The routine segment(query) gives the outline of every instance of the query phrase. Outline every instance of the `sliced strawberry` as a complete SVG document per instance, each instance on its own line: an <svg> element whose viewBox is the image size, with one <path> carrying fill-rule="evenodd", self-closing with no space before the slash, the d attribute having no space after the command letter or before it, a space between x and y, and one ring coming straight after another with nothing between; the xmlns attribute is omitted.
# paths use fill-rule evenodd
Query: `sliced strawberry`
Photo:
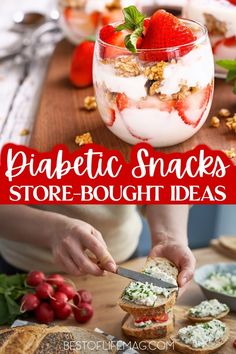
<svg viewBox="0 0 236 354"><path fill-rule="evenodd" d="M107 115L105 123L108 127L112 127L116 119L116 114L114 109L111 109L109 108L107 113L109 114Z"/></svg>
<svg viewBox="0 0 236 354"><path fill-rule="evenodd" d="M177 110L179 115L182 119L187 125L192 125L193 127L197 127L206 109L210 99L212 90L212 86L209 84L208 86L203 89L191 94L187 97L186 98L181 100L177 100L175 106Z"/></svg>
<svg viewBox="0 0 236 354"><path fill-rule="evenodd" d="M236 0L228 0L231 4L236 5Z"/></svg>
<svg viewBox="0 0 236 354"><path fill-rule="evenodd" d="M139 37L136 44L136 48L139 49L141 48L143 39L142 37Z"/></svg>
<svg viewBox="0 0 236 354"><path fill-rule="evenodd" d="M125 44L124 40L125 36L123 32L117 32L113 26L109 25L107 25L100 30L100 39L110 45L104 45L100 47L100 54L104 59L107 58L114 58L123 54L124 54L124 51L121 51L123 50L118 48L125 48Z"/></svg>
<svg viewBox="0 0 236 354"><path fill-rule="evenodd" d="M231 36L233 37L225 38L221 39L217 41L213 47L213 52L216 57L220 59L225 59L234 60L236 57L236 36Z"/></svg>
<svg viewBox="0 0 236 354"><path fill-rule="evenodd" d="M115 29L112 25L108 25L103 27L102 27L100 31L100 39L105 42L108 42L106 41L110 39L108 38L115 34Z"/></svg>
<svg viewBox="0 0 236 354"><path fill-rule="evenodd" d="M149 96L148 99L141 100L137 103L136 101L134 104L134 106L140 109L151 108L157 109L161 111L171 112L175 105L175 101L171 99L170 100L162 101L156 96Z"/></svg>
<svg viewBox="0 0 236 354"><path fill-rule="evenodd" d="M145 36L150 25L150 18L146 18L144 21L144 28L143 35Z"/></svg>
<svg viewBox="0 0 236 354"><path fill-rule="evenodd" d="M86 87L92 85L92 69L94 49L95 43L92 41L85 41L81 43L75 48L75 49L73 53L71 64L70 73L70 79L73 84L78 87Z"/></svg>
<svg viewBox="0 0 236 354"><path fill-rule="evenodd" d="M128 106L128 97L123 93L118 93L116 97L116 101L117 105L119 111L121 111L127 108Z"/></svg>
<svg viewBox="0 0 236 354"><path fill-rule="evenodd" d="M184 24L175 16L163 10L157 10L151 18L146 34L143 40L141 48L144 49L157 49L174 47L184 45L177 50L178 56L183 56L190 52L193 47L192 43L196 38L190 28L189 28ZM147 51L141 54L140 53L140 58L145 61L168 61L174 57L176 53L165 50L161 50L157 51L153 50L154 51ZM190 44L189 46L186 44Z"/></svg>

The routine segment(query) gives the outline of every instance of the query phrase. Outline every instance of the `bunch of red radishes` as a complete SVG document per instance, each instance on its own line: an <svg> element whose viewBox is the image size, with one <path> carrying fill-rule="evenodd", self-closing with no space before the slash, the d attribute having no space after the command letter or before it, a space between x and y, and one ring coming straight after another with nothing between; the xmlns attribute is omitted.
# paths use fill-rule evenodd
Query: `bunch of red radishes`
<svg viewBox="0 0 236 354"><path fill-rule="evenodd" d="M27 286L30 287L30 292L24 295L21 300L21 312L31 312L39 323L49 324L56 319L65 320L73 313L77 322L81 323L85 323L93 316L92 297L88 291L82 289L77 291L74 286L67 283L63 276L59 274L53 274L47 277L43 272L37 271L33 271L28 274L26 280Z"/></svg>

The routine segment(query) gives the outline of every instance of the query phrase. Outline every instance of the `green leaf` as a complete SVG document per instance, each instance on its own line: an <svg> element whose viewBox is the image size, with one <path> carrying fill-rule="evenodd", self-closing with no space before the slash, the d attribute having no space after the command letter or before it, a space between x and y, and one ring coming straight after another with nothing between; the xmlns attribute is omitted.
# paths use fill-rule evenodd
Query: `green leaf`
<svg viewBox="0 0 236 354"><path fill-rule="evenodd" d="M126 36L125 40L125 44L126 46L132 53L136 53L137 51L137 42L140 37L142 34L142 30L138 28L131 34Z"/></svg>
<svg viewBox="0 0 236 354"><path fill-rule="evenodd" d="M226 81L229 82L236 79L236 70L230 70L227 75Z"/></svg>
<svg viewBox="0 0 236 354"><path fill-rule="evenodd" d="M128 50L129 49L134 54L137 50L137 42L138 38L142 36L143 31L144 27L144 22L145 16L141 13L138 10L135 6L131 6L124 8L123 12L124 14L125 22L122 24L116 27L116 31L128 30L133 32L129 34L128 34L125 39L125 44Z"/></svg>
<svg viewBox="0 0 236 354"><path fill-rule="evenodd" d="M228 70L236 70L236 60L218 60L216 63L220 66Z"/></svg>
<svg viewBox="0 0 236 354"><path fill-rule="evenodd" d="M8 323L9 313L9 312L6 300L4 296L4 295L1 294L0 297L0 325L2 325Z"/></svg>
<svg viewBox="0 0 236 354"><path fill-rule="evenodd" d="M143 24L145 17L142 13L141 14L135 6L131 6L124 8L124 10L123 11L125 19L125 23L129 23L129 24L134 26L133 30L134 29L136 29L136 28L141 25L139 24L143 25Z"/></svg>

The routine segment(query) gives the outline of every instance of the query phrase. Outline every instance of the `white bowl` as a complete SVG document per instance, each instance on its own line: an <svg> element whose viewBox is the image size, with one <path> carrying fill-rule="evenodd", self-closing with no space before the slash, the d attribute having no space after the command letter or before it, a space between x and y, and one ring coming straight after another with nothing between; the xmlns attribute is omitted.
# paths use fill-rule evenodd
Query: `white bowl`
<svg viewBox="0 0 236 354"><path fill-rule="evenodd" d="M222 303L228 305L231 310L236 312L236 296L232 296L221 293L211 290L210 290L203 286L203 284L210 274L217 272L230 273L236 276L236 263L219 263L215 264L209 264L201 267L196 270L194 277L195 282L198 284L203 292L207 299L217 299Z"/></svg>

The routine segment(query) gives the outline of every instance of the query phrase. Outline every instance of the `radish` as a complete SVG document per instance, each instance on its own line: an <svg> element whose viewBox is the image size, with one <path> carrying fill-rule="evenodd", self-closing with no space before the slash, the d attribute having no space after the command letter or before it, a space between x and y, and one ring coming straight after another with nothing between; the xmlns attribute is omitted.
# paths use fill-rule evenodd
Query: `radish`
<svg viewBox="0 0 236 354"><path fill-rule="evenodd" d="M57 310L64 307L67 303L68 302L68 298L66 294L61 292L57 292L52 296L54 297L50 299L50 303L51 307L55 310Z"/></svg>
<svg viewBox="0 0 236 354"><path fill-rule="evenodd" d="M65 279L59 274L53 274L51 275L46 279L47 283L51 284L53 286L59 287L61 285L65 283Z"/></svg>
<svg viewBox="0 0 236 354"><path fill-rule="evenodd" d="M21 300L21 312L25 312L34 310L40 305L40 301L38 297L34 294L30 293L26 294L25 294Z"/></svg>
<svg viewBox="0 0 236 354"><path fill-rule="evenodd" d="M38 322L40 323L47 324L51 323L54 319L54 312L48 303L41 303L37 309L35 311L35 316Z"/></svg>
<svg viewBox="0 0 236 354"><path fill-rule="evenodd" d="M75 297L76 292L74 288L70 285L66 283L58 287L58 292L62 292L62 293L66 294L69 300L73 299L74 295Z"/></svg>
<svg viewBox="0 0 236 354"><path fill-rule="evenodd" d="M77 322L80 323L85 323L90 320L93 315L93 309L91 305L87 303L80 303L80 305L76 308L73 309L74 316Z"/></svg>
<svg viewBox="0 0 236 354"><path fill-rule="evenodd" d="M45 299L52 298L54 294L54 290L52 286L49 284L45 282L44 282L40 284L36 287L36 295L41 299Z"/></svg>
<svg viewBox="0 0 236 354"><path fill-rule="evenodd" d="M56 318L61 319L59 320L64 320L68 318L71 315L72 311L71 305L69 303L65 303L67 304L63 307L56 309L55 312Z"/></svg>
<svg viewBox="0 0 236 354"><path fill-rule="evenodd" d="M27 285L34 287L35 287L41 283L46 279L46 277L44 273L39 271L31 271L33 272L28 273L26 280Z"/></svg>
<svg viewBox="0 0 236 354"><path fill-rule="evenodd" d="M77 306L82 302L83 303L87 303L91 304L92 302L92 297L91 293L83 289L79 290L78 290L73 299L74 304Z"/></svg>

